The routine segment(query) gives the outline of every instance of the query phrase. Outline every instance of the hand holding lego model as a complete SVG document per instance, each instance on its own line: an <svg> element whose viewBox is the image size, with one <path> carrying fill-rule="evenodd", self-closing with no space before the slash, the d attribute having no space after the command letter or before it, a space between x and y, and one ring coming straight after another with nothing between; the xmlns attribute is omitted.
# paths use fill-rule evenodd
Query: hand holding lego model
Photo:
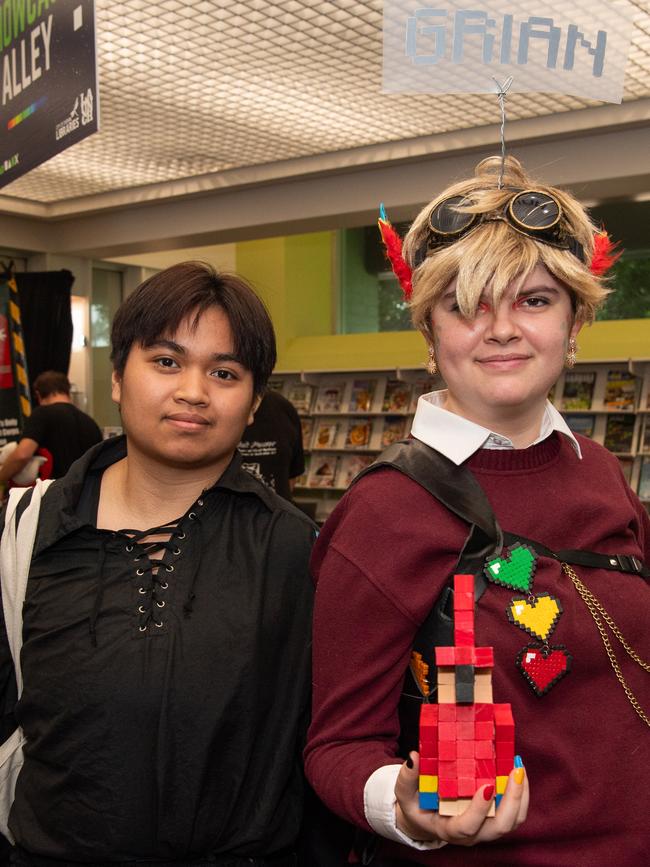
<svg viewBox="0 0 650 867"><path fill-rule="evenodd" d="M454 615L455 647L436 647L436 661L438 669L438 704L423 702L420 720L420 753L413 752L400 771L395 787L397 827L413 839L425 841L436 840L467 846L493 840L513 830L526 819L529 799L528 783L521 760L514 756L514 724L510 704L493 704L491 676L494 649L474 647L474 577L457 574L454 579Z"/></svg>

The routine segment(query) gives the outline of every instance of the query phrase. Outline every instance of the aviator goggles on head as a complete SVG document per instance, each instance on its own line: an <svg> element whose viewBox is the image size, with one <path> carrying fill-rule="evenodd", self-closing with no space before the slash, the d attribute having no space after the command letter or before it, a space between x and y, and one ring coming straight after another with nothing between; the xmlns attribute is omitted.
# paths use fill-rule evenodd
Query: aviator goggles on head
<svg viewBox="0 0 650 867"><path fill-rule="evenodd" d="M562 210L560 203L550 194L534 190L513 189L514 194L499 211L482 214L464 212L458 209L473 205L472 201L462 196L455 196L444 199L431 210L428 219L428 237L415 253L414 267L419 266L430 252L441 246L456 242L484 222L505 221L516 231L545 244L572 252L581 262L585 261L583 246L574 238L570 237L561 226Z"/></svg>

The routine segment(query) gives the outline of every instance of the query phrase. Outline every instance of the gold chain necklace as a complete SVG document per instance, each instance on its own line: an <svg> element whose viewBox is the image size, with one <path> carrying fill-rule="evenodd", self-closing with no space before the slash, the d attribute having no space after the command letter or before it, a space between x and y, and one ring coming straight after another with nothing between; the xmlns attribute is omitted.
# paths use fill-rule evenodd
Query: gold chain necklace
<svg viewBox="0 0 650 867"><path fill-rule="evenodd" d="M603 622L604 621L630 657L645 671L650 672L650 664L644 662L625 640L620 630L598 600L580 580L569 564L562 562L562 570L569 576L588 609L598 629L613 670L633 708L646 725L650 727L650 720L624 678L622 672Z"/></svg>

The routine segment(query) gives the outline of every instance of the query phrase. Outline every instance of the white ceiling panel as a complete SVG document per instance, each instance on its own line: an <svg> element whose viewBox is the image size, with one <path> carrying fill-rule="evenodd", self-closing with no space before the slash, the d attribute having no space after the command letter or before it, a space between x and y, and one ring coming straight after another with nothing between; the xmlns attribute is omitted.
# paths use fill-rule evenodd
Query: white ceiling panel
<svg viewBox="0 0 650 867"><path fill-rule="evenodd" d="M2 194L25 202L50 203L154 184L164 184L232 170L481 127L498 122L496 97L488 95L394 95L381 93L382 33L382 0L323 2L316 0L240 0L162 0L158 2L97 0L97 33L102 131L74 146L3 189ZM650 98L650 0L636 0L634 37L626 72L624 102ZM572 111L599 104L560 94L512 94L506 103L510 121Z"/></svg>

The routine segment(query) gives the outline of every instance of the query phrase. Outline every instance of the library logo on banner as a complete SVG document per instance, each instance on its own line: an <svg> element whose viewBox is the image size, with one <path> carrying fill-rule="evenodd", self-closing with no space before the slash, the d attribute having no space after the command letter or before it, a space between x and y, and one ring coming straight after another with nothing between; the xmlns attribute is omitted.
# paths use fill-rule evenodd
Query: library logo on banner
<svg viewBox="0 0 650 867"><path fill-rule="evenodd" d="M633 11L627 0L576 0L571 5L562 0L486 0L471 4L464 0L442 0L426 3L421 0L385 0L383 24L383 86L385 92L495 93L495 82L513 77L512 92L559 92L616 103L621 103L625 69L633 27Z"/></svg>
<svg viewBox="0 0 650 867"><path fill-rule="evenodd" d="M85 93L80 93L76 98L72 110L65 119L56 124L55 133L56 140L59 140L82 126L92 122L94 117L93 110L94 101L92 91L89 87Z"/></svg>

